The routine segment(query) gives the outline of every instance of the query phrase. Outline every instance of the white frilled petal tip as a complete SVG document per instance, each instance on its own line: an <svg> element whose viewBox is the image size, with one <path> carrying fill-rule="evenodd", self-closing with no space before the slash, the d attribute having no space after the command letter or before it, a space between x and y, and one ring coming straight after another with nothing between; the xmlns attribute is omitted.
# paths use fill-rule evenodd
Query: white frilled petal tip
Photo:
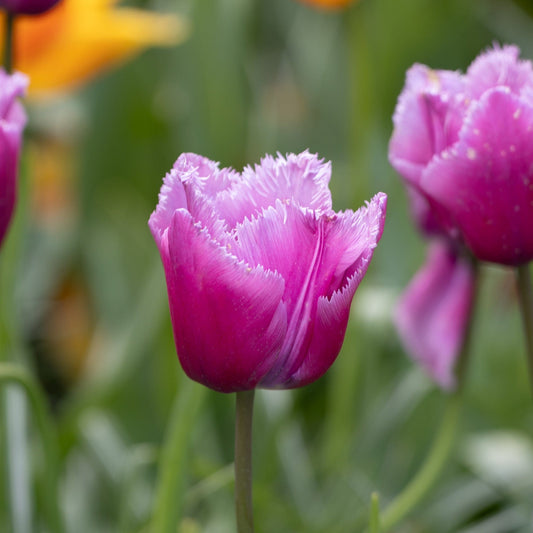
<svg viewBox="0 0 533 533"><path fill-rule="evenodd" d="M258 165L246 167L232 186L218 195L215 202L217 211L229 227L233 228L247 218L250 219L259 216L263 210L275 205L277 201L292 203L302 208L307 208L317 212L331 212L331 195L328 185L331 174L331 164L321 159L315 154L305 151L299 154L289 154L285 157L279 154L276 158L266 155Z"/></svg>
<svg viewBox="0 0 533 533"><path fill-rule="evenodd" d="M369 227L371 240L374 241L374 248L381 238L384 229L388 199L386 194L382 192L379 192L372 198L370 202L366 202L366 208L362 208L355 213L362 211L362 219Z"/></svg>
<svg viewBox="0 0 533 533"><path fill-rule="evenodd" d="M279 153L276 158L267 155L253 168L249 166L239 173L230 168L220 168L218 163L193 153L185 153L180 156L169 173L165 177L159 196L159 202L149 221L149 225L154 237L158 243L165 229L169 227L172 215L178 209L188 209L197 222L204 223L204 217L215 218L230 229L247 219L259 216L263 210L275 205L276 201L291 202L301 207L311 209L317 212L331 212L331 194L328 187L331 174L331 164L306 151L299 154L288 154L284 157ZM207 210L211 211L210 215L205 214Z"/></svg>
<svg viewBox="0 0 533 533"><path fill-rule="evenodd" d="M159 202L149 221L149 226L157 243L161 236L169 226L174 212L179 209L189 210L197 222L204 222L205 217L213 219L216 215L212 206L213 200L220 192L230 187L240 176L231 169L219 169L219 164L199 155L191 153L183 153L176 161L172 169L165 175L159 195Z"/></svg>
<svg viewBox="0 0 533 533"><path fill-rule="evenodd" d="M284 157L279 152L276 158L269 155L262 158L259 165L255 165L253 171L250 166L245 168L242 176L250 176L255 173L256 179L251 178L250 183L264 189L264 196L274 198L291 198L302 207L309 208L319 212L331 210L331 194L328 186L331 176L331 163L318 158L317 154L312 154L306 150L299 154L288 154Z"/></svg>

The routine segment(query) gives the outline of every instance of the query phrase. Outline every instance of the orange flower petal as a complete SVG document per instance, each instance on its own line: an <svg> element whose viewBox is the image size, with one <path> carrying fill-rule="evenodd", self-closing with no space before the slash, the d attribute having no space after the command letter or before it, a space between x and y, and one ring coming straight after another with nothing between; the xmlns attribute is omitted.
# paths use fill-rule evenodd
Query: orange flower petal
<svg viewBox="0 0 533 533"><path fill-rule="evenodd" d="M113 8L114 0L63 0L57 7L38 17L21 17L16 23L15 68L30 75L30 95L69 89L83 83L103 70L121 62L149 46L166 46L178 44L188 36L188 25L176 15L163 15L132 8Z"/></svg>

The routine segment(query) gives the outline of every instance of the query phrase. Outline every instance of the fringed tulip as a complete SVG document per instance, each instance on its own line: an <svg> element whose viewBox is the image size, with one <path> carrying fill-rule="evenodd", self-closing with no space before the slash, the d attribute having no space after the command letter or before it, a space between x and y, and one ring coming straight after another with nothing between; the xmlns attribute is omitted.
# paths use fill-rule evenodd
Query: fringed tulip
<svg viewBox="0 0 533 533"><path fill-rule="evenodd" d="M27 77L17 72L9 76L0 68L0 175L0 245L1 245L11 220L15 205L16 196L18 163L23 131L26 121L26 116L23 108L16 98L23 95L27 86Z"/></svg>
<svg viewBox="0 0 533 533"><path fill-rule="evenodd" d="M385 217L386 195L378 193L368 205L356 211L333 212L328 186L331 165L306 152L296 155L266 157L254 168L246 167L241 174L195 154L182 154L164 180L157 207L148 222L160 252L166 275L171 315L178 355L185 372L193 379L215 390L229 392L262 388L294 388L312 382L324 374L339 353L344 337L352 298L369 265L374 249L382 234Z"/></svg>
<svg viewBox="0 0 533 533"><path fill-rule="evenodd" d="M394 117L395 128L390 147L390 161L407 182L426 198L439 222L451 238L465 244L478 259L513 266L524 264L533 259L533 178L533 71L531 62L518 60L519 50L514 45L494 48L479 56L464 75L452 72L435 71L417 64L408 72L406 86L400 98Z"/></svg>
<svg viewBox="0 0 533 533"><path fill-rule="evenodd" d="M394 129L389 151L390 162L403 177L411 197L413 210L419 227L426 236L439 239L447 251L433 252L428 262L401 299L397 320L401 337L411 355L425 365L441 385L448 386L453 382L449 369L462 344L471 305L474 283L473 266L466 256L471 255L479 260L520 267L533 259L533 159L533 70L531 62L519 60L519 49L513 46L494 47L475 59L464 76L457 72L437 71L415 64L409 71L393 117ZM462 311L455 316L450 310L457 305Z"/></svg>
<svg viewBox="0 0 533 533"><path fill-rule="evenodd" d="M59 2L59 0L0 0L0 8L15 14L19 14L34 15L43 13Z"/></svg>

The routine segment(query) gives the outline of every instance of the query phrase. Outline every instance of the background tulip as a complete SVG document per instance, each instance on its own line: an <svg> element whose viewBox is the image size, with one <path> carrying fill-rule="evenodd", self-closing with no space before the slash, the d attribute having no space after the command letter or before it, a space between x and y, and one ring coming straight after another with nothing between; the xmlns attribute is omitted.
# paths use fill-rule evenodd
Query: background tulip
<svg viewBox="0 0 533 533"><path fill-rule="evenodd" d="M26 122L26 117L23 107L16 99L25 92L27 84L27 78L18 72L10 76L0 69L0 159L2 163L0 167L0 245L4 238L12 216L15 204L18 162L21 143L22 132Z"/></svg>
<svg viewBox="0 0 533 533"><path fill-rule="evenodd" d="M352 297L367 269L375 247L382 234L385 216L386 196L379 192L367 206L355 211L333 212L329 188L330 165L305 152L297 155L266 157L254 169L248 167L240 174L194 154L182 154L164 181L157 208L150 218L149 225L160 251L166 274L171 314L178 354L184 370L191 378L219 391L228 392L257 388L288 388L302 386L319 378L334 361L342 345Z"/></svg>
<svg viewBox="0 0 533 533"><path fill-rule="evenodd" d="M520 61L518 47L494 47L474 61L464 76L452 72L436 71L417 65L410 70L394 118L395 128L390 147L390 162L417 191L427 199L443 227L466 244L478 259L509 265L520 265L533 259L533 235L529 229L533 222L533 140L531 133L533 126L533 70L530 61Z"/></svg>
<svg viewBox="0 0 533 533"><path fill-rule="evenodd" d="M42 13L53 7L60 0L0 0L0 7L7 11L17 14L24 14L33 15Z"/></svg>

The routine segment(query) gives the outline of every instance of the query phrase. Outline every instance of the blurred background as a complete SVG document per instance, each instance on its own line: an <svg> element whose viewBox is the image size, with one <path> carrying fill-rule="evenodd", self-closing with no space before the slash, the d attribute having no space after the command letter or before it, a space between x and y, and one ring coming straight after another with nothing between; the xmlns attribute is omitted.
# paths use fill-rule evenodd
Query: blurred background
<svg viewBox="0 0 533 533"><path fill-rule="evenodd" d="M386 160L394 109L407 70L415 61L437 68L465 70L478 53L495 42L519 44L524 58L533 58L533 5L530 0L361 0L339 10L324 10L292 0L154 0L123 3L146 11L171 13L186 23L174 44L130 51L91 79L51 96L30 95L26 103L29 114L21 171L21 193L15 223L1 255L10 298L4 299L4 314L19 327L20 340L15 357L34 370L45 389L59 432L62 506L69 532L147 531L157 476L157 461L174 400L186 381L175 354L162 266L146 221L156 205L162 178L181 152L193 151L238 169L258 161L265 153L314 151L333 163L332 187L334 209L356 209L380 190L389 195L386 229L367 275L356 294L344 347L332 370L313 385L295 391L258 391L255 414L255 512L259 531L357 533L365 530L371 493L378 490L383 508L406 484L422 462L439 427L447 397L404 354L390 320L395 300L423 261L426 245L413 226L402 184ZM454 451L434 489L410 517L394 530L401 533L531 533L533 509L533 412L512 271L486 267L483 277L462 417ZM187 439L191 450L178 532L226 533L234 530L232 477L234 398L207 390ZM15 438L13 465L20 463L16 494L35 531L47 531L43 518L43 452L29 412ZM6 482L0 486L0 531L12 531L9 504L14 488ZM0 438L0 455L5 457L8 437ZM7 466L1 465L0 479L7 479Z"/></svg>

